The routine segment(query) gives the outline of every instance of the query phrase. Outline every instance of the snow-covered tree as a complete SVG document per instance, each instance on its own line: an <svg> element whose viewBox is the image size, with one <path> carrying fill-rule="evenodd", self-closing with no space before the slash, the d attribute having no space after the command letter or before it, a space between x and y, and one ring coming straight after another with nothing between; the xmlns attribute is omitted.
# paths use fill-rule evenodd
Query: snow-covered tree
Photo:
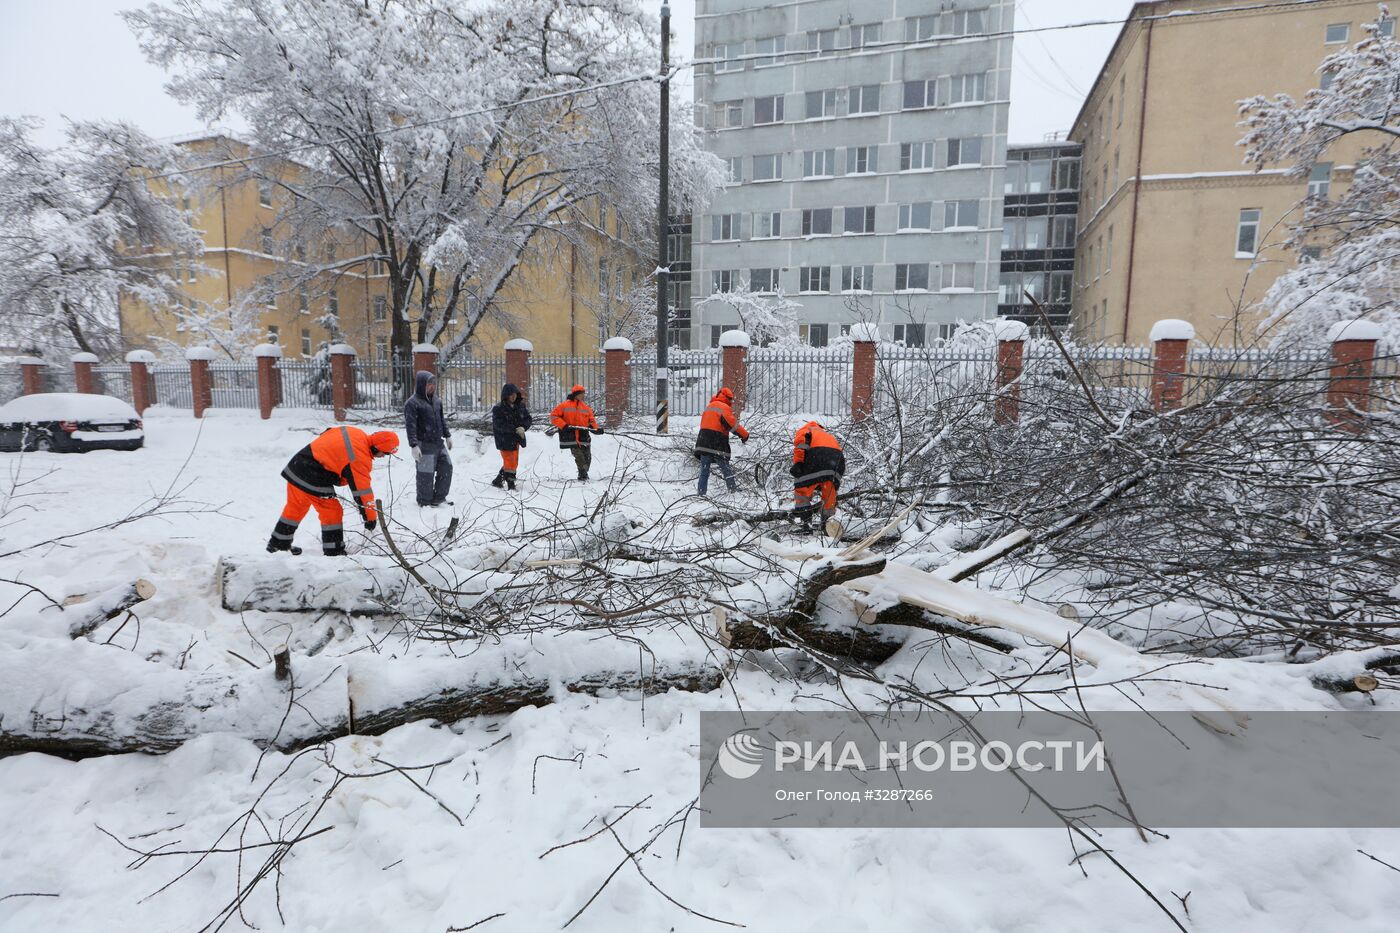
<svg viewBox="0 0 1400 933"><path fill-rule="evenodd" d="M1294 177L1305 178L1344 140L1356 140L1363 147L1356 161L1353 180L1344 192L1309 197L1287 243L1291 249L1318 253L1280 277L1262 301L1267 313L1262 326L1270 339L1320 341L1332 323L1363 318L1377 321L1387 329L1391 346L1400 346L1400 270L1395 261L1400 252L1400 80L1400 43L1371 23L1363 41L1326 57L1318 70L1327 77L1322 88L1310 90L1301 101L1287 95L1251 98L1240 102L1246 161L1259 167L1284 164Z"/></svg>
<svg viewBox="0 0 1400 933"><path fill-rule="evenodd" d="M699 304L723 308L738 317L740 328L747 333L756 345L763 346L796 336L798 320L802 305L790 299L782 292L756 292L751 290L748 283L739 283L729 291L717 292L702 300Z"/></svg>
<svg viewBox="0 0 1400 933"><path fill-rule="evenodd" d="M37 121L0 117L0 307L5 311L0 323L6 342L36 349L79 350L111 356L121 349L118 308L123 297L161 308L174 303L179 296L178 284L169 273L174 261L195 263L204 246L167 182L150 178L177 171L176 151L156 143L128 124L98 121L69 123L64 145L50 151L32 139Z"/></svg>
<svg viewBox="0 0 1400 933"><path fill-rule="evenodd" d="M655 216L658 24L635 0L254 0L236 4L208 0L181 0L126 14L150 59L175 73L168 90L210 122L235 113L247 122L256 154L284 153L307 170L288 173L283 159L255 157L245 162L247 172L275 185L281 242L306 246L309 262L283 266L309 284L339 272L366 272L382 261L390 292L391 346L404 356L416 341L436 342L447 355L466 346L483 320L528 312L506 301L523 263L558 256L581 236L602 205L630 219ZM697 204L720 179L719 162L699 148L685 107L676 107L672 153L673 205L683 211ZM365 249L331 259L312 244L350 236Z"/></svg>

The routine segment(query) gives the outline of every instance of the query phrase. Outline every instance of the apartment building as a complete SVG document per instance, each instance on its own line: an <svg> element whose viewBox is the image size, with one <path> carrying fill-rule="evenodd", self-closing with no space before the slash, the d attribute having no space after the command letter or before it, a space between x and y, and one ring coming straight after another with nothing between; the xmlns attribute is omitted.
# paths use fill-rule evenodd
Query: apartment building
<svg viewBox="0 0 1400 933"><path fill-rule="evenodd" d="M1319 67L1325 55L1362 38L1362 24L1378 20L1378 5L1367 0L1261 0L1247 5L1228 0L1163 0L1136 4L1073 125L1070 136L1084 147L1073 322L1079 338L1144 343L1155 320L1174 317L1191 321L1200 340L1224 344L1250 342L1261 313L1256 304L1280 274L1302 259L1282 246L1304 198L1348 183L1358 143L1339 148L1332 164L1320 165L1311 180L1285 176L1282 166L1259 171L1244 165L1237 102L1255 95L1289 94L1299 99L1328 80Z"/></svg>
<svg viewBox="0 0 1400 933"><path fill-rule="evenodd" d="M693 234L692 317L696 346L714 346L722 331L739 325L734 309L710 296L738 289L784 295L800 304L801 335L819 347L860 320L877 321L886 337L914 345L950 333L958 321L988 319L996 314L1014 2L1005 0L804 0L764 6L745 0L697 0L695 100L707 147L726 161L729 182L695 223Z"/></svg>
<svg viewBox="0 0 1400 933"><path fill-rule="evenodd" d="M1052 326L1063 327L1069 323L1073 297L1075 252L1080 191L1081 148L1077 143L1055 140L1036 145L1009 145L1006 162L998 314L1041 328L1045 323L1033 306L1031 298L1040 303Z"/></svg>

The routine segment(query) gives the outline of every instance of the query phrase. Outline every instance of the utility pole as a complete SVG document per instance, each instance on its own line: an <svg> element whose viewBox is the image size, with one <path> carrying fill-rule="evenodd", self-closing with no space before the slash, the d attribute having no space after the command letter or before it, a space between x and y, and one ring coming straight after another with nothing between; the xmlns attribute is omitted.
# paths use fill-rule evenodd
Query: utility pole
<svg viewBox="0 0 1400 933"><path fill-rule="evenodd" d="M661 7L661 54L659 176L657 297L656 314L656 433L668 434L669 413L668 402L669 374L668 370L669 264L668 248L669 234L669 128L670 88L669 79L670 5L664 2Z"/></svg>

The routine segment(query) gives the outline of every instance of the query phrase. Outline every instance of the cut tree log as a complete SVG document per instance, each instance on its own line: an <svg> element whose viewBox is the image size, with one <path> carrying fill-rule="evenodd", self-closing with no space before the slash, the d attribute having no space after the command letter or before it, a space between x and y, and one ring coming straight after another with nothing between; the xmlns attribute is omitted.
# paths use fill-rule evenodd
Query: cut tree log
<svg viewBox="0 0 1400 933"><path fill-rule="evenodd" d="M272 611L312 611L333 609L364 614L381 614L393 611L405 601L410 580L392 560L384 558L330 558L305 555L298 557L224 557L220 560L217 583L223 609L233 612L253 610Z"/></svg>
<svg viewBox="0 0 1400 933"><path fill-rule="evenodd" d="M1379 676L1391 678L1400 677L1400 654L1391 648L1342 653L1313 664L1320 669L1309 674L1309 681L1319 689L1338 694L1359 692L1370 693L1381 687Z"/></svg>
<svg viewBox="0 0 1400 933"><path fill-rule="evenodd" d="M106 622L116 618L138 603L148 600L155 595L156 587L150 580L138 579L131 583L115 587L96 594L72 596L64 601L64 616L68 625L68 634L73 639L85 637Z"/></svg>

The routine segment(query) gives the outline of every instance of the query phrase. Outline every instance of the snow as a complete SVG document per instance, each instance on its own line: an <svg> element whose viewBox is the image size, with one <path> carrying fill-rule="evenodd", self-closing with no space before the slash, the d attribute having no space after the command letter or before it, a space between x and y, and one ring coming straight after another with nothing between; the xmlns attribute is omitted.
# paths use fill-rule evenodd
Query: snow
<svg viewBox="0 0 1400 933"><path fill-rule="evenodd" d="M331 355L344 355L353 356L357 355L355 349L348 344L342 343L338 343L330 346L327 352Z"/></svg>
<svg viewBox="0 0 1400 933"><path fill-rule="evenodd" d="M750 339L748 334L741 330L737 330L724 331L720 336L719 341L720 347L733 347L748 348L750 345Z"/></svg>
<svg viewBox="0 0 1400 933"><path fill-rule="evenodd" d="M277 344L269 343L262 343L253 348L253 356L260 358L266 357L277 358L281 358L283 354L281 346Z"/></svg>
<svg viewBox="0 0 1400 933"><path fill-rule="evenodd" d="M80 421L121 422L137 420L139 416L133 408L123 400L103 395L76 393L42 393L18 397L0 407L0 423L55 421ZM104 433L93 437L111 438L117 435Z"/></svg>
<svg viewBox="0 0 1400 933"><path fill-rule="evenodd" d="M70 356L70 361L74 363L83 363L96 364L100 363L100 358L95 354L88 352L79 352Z"/></svg>
<svg viewBox="0 0 1400 933"><path fill-rule="evenodd" d="M15 358L15 362L22 366L48 366L47 362L41 358L32 356L20 356Z"/></svg>
<svg viewBox="0 0 1400 933"><path fill-rule="evenodd" d="M603 343L603 351L624 351L629 353L633 351L633 345L632 341L624 337L611 337Z"/></svg>
<svg viewBox="0 0 1400 933"><path fill-rule="evenodd" d="M418 343L413 346L412 352L416 354L419 353L438 354L439 350L436 346L430 343Z"/></svg>
<svg viewBox="0 0 1400 933"><path fill-rule="evenodd" d="M127 363L141 363L149 365L156 363L156 357L153 352L146 350L132 350L126 354L125 359Z"/></svg>
<svg viewBox="0 0 1400 933"><path fill-rule="evenodd" d="M184 354L186 360L193 361L199 360L206 361L212 361L215 357L214 351L211 348L203 346L192 346L187 348Z"/></svg>
<svg viewBox="0 0 1400 933"><path fill-rule="evenodd" d="M853 341L860 342L870 342L877 343L881 340L878 325L868 322L859 322L851 326L850 337Z"/></svg>
<svg viewBox="0 0 1400 933"><path fill-rule="evenodd" d="M1188 321L1177 319L1163 319L1154 323L1149 335L1149 342L1154 343L1161 340L1181 340L1188 341L1194 339L1195 333L1193 325Z"/></svg>
<svg viewBox="0 0 1400 933"><path fill-rule="evenodd" d="M508 351L514 350L518 351L533 352L534 348L532 342L527 339L521 338L515 338L505 342L504 349Z"/></svg>
<svg viewBox="0 0 1400 933"><path fill-rule="evenodd" d="M1029 334L1029 328L1022 322L1005 318L998 318L993 322L992 329L994 335L998 341L1007 342L1016 342L1025 341Z"/></svg>
<svg viewBox="0 0 1400 933"><path fill-rule="evenodd" d="M1331 325L1327 333L1327 340L1328 344L1342 341L1381 341L1384 331L1378 323L1366 320L1338 321Z"/></svg>

